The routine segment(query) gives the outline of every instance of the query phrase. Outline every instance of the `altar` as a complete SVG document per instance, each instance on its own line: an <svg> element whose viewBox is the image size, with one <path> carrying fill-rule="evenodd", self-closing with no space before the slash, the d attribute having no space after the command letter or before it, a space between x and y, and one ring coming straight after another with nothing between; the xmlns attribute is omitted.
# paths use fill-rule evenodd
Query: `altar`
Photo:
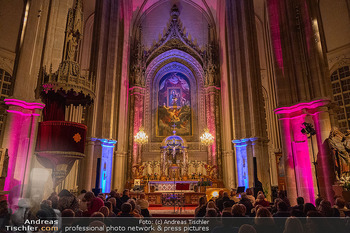
<svg viewBox="0 0 350 233"><path fill-rule="evenodd" d="M151 190L155 192L194 192L194 186L197 185L198 181L149 181L148 184L148 191L150 194Z"/></svg>

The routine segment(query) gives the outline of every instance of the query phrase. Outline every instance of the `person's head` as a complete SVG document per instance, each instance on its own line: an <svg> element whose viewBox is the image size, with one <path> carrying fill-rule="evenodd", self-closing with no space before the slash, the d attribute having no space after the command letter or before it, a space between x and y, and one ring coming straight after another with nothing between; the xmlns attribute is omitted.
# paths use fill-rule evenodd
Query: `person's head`
<svg viewBox="0 0 350 233"><path fill-rule="evenodd" d="M259 194L257 197L258 202L259 201L263 201L265 198L264 194Z"/></svg>
<svg viewBox="0 0 350 233"><path fill-rule="evenodd" d="M266 208L264 207L262 207L258 209L256 215L256 217L272 217L272 215L270 211Z"/></svg>
<svg viewBox="0 0 350 233"><path fill-rule="evenodd" d="M89 191L90 192L85 193L84 198L85 200L89 202L93 200L95 198L95 194L94 193Z"/></svg>
<svg viewBox="0 0 350 233"><path fill-rule="evenodd" d="M256 229L251 225L247 224L243 224L239 229L238 233L256 233Z"/></svg>
<svg viewBox="0 0 350 233"><path fill-rule="evenodd" d="M241 199L248 199L248 197L246 193L242 193L241 195Z"/></svg>
<svg viewBox="0 0 350 233"><path fill-rule="evenodd" d="M113 207L116 207L116 200L113 196L111 199L110 197L108 201L112 203Z"/></svg>
<svg viewBox="0 0 350 233"><path fill-rule="evenodd" d="M303 211L305 216L306 215L307 215L309 211L316 211L316 207L311 203L305 203L304 206Z"/></svg>
<svg viewBox="0 0 350 233"><path fill-rule="evenodd" d="M219 193L219 198L222 197L223 197L224 191L225 190L220 190Z"/></svg>
<svg viewBox="0 0 350 233"><path fill-rule="evenodd" d="M123 192L124 197L125 196L129 196L129 192L130 194L129 189L125 189Z"/></svg>
<svg viewBox="0 0 350 233"><path fill-rule="evenodd" d="M333 216L333 212L332 207L330 202L326 200L322 200L318 208L319 212L326 216L327 217L331 217Z"/></svg>
<svg viewBox="0 0 350 233"><path fill-rule="evenodd" d="M93 218L101 218L105 217L103 213L99 212L95 212L90 216Z"/></svg>
<svg viewBox="0 0 350 233"><path fill-rule="evenodd" d="M231 196L235 196L237 193L237 189L231 189Z"/></svg>
<svg viewBox="0 0 350 233"><path fill-rule="evenodd" d="M140 199L145 199L145 197L146 197L144 193L143 192L140 196Z"/></svg>
<svg viewBox="0 0 350 233"><path fill-rule="evenodd" d="M109 196L111 197L115 197L117 192L113 190L111 192L110 190Z"/></svg>
<svg viewBox="0 0 350 233"><path fill-rule="evenodd" d="M283 233L293 233L298 232L302 233L304 230L303 231L303 226L301 222L298 218L292 217L288 217L285 223L285 227Z"/></svg>
<svg viewBox="0 0 350 233"><path fill-rule="evenodd" d="M336 204L337 208L342 209L345 207L346 203L344 199L342 198L337 198L335 202L335 206Z"/></svg>
<svg viewBox="0 0 350 233"><path fill-rule="evenodd" d="M316 208L318 208L320 204L324 199L322 197L318 197L317 199L316 197L315 204Z"/></svg>
<svg viewBox="0 0 350 233"><path fill-rule="evenodd" d="M274 206L277 207L277 204L281 201L283 200L279 198L276 198L274 201Z"/></svg>
<svg viewBox="0 0 350 233"><path fill-rule="evenodd" d="M136 206L136 203L134 199L130 199L127 201L132 207L132 211L134 211Z"/></svg>
<svg viewBox="0 0 350 233"><path fill-rule="evenodd" d="M236 204L232 206L231 212L233 217L244 217L246 213L246 207L242 204Z"/></svg>
<svg viewBox="0 0 350 233"><path fill-rule="evenodd" d="M261 208L264 206L257 204L259 205L256 205L254 209L255 209L255 213Z"/></svg>
<svg viewBox="0 0 350 233"><path fill-rule="evenodd" d="M60 198L65 197L70 197L72 195L67 189L63 189L58 195Z"/></svg>
<svg viewBox="0 0 350 233"><path fill-rule="evenodd" d="M210 200L207 204L207 208L212 208L216 209L216 205L215 202L211 201Z"/></svg>
<svg viewBox="0 0 350 233"><path fill-rule="evenodd" d="M247 188L246 190L246 194L249 195L253 195L253 192L251 188Z"/></svg>
<svg viewBox="0 0 350 233"><path fill-rule="evenodd" d="M257 195L258 197L261 193L262 194L264 195L263 191L258 191Z"/></svg>
<svg viewBox="0 0 350 233"><path fill-rule="evenodd" d="M304 198L302 197L297 197L297 204L299 205L303 205L304 203Z"/></svg>
<svg viewBox="0 0 350 233"><path fill-rule="evenodd" d="M229 197L228 192L224 192L223 195L225 197Z"/></svg>
<svg viewBox="0 0 350 233"><path fill-rule="evenodd" d="M100 212L106 217L110 216L109 215L109 210L107 206L103 206L99 209L99 213Z"/></svg>
<svg viewBox="0 0 350 233"><path fill-rule="evenodd" d="M126 202L121 205L121 209L122 213L127 214L128 214L132 211L132 207L130 203Z"/></svg>
<svg viewBox="0 0 350 233"><path fill-rule="evenodd" d="M273 225L274 223L272 216L272 215L268 209L264 207L261 207L257 212L254 221L256 225Z"/></svg>
<svg viewBox="0 0 350 233"><path fill-rule="evenodd" d="M291 212L291 216L296 217L305 217L306 216L301 210L293 208Z"/></svg>
<svg viewBox="0 0 350 233"><path fill-rule="evenodd" d="M50 199L52 203L52 208L54 209L58 209L59 198L58 195L56 195L51 197L50 198Z"/></svg>
<svg viewBox="0 0 350 233"><path fill-rule="evenodd" d="M64 217L75 217L75 212L71 209L66 209L62 211L61 216Z"/></svg>
<svg viewBox="0 0 350 233"><path fill-rule="evenodd" d="M108 201L106 203L105 201L105 206L110 210L108 211L113 212L113 206L112 202Z"/></svg>
<svg viewBox="0 0 350 233"><path fill-rule="evenodd" d="M279 201L281 202L278 202L277 206L277 210L280 211L288 211L288 205L283 201Z"/></svg>
<svg viewBox="0 0 350 233"><path fill-rule="evenodd" d="M84 189L79 193L84 194L87 192L85 189Z"/></svg>
<svg viewBox="0 0 350 233"><path fill-rule="evenodd" d="M43 200L40 205L42 210L44 208L46 207L47 208L52 208L52 204L51 200Z"/></svg>
<svg viewBox="0 0 350 233"><path fill-rule="evenodd" d="M217 217L217 213L216 209L212 208L207 208L206 211L206 217Z"/></svg>
<svg viewBox="0 0 350 233"><path fill-rule="evenodd" d="M232 207L232 203L230 201L226 201L223 203L223 207L226 208L231 208Z"/></svg>
<svg viewBox="0 0 350 233"><path fill-rule="evenodd" d="M89 225L89 229L93 229L95 230L87 231L85 232L88 233L106 233L106 225L101 221L96 220L96 221L91 222ZM97 232L96 230L97 228Z"/></svg>
<svg viewBox="0 0 350 233"><path fill-rule="evenodd" d="M206 204L206 196L203 196L199 198L199 206L202 206Z"/></svg>

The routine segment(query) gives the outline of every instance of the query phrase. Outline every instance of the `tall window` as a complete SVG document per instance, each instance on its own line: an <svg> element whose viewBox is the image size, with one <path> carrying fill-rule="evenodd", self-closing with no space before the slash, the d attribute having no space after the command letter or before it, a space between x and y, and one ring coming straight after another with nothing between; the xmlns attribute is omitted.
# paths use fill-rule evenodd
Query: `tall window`
<svg viewBox="0 0 350 233"><path fill-rule="evenodd" d="M337 70L332 73L331 78L332 88L335 102L339 104L340 110L338 114L339 129L343 132L350 128L350 74L350 67L348 66L344 66Z"/></svg>
<svg viewBox="0 0 350 233"><path fill-rule="evenodd" d="M0 69L0 136L1 136L3 132L4 120L4 116L6 111L6 107L4 103L4 99L8 97L9 97L12 87L12 78L10 74L4 70L2 69Z"/></svg>

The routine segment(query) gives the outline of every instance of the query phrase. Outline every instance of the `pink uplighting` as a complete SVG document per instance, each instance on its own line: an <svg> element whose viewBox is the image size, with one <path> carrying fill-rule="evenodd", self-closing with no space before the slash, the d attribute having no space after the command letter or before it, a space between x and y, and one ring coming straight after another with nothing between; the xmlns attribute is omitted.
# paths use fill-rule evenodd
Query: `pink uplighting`
<svg viewBox="0 0 350 233"><path fill-rule="evenodd" d="M32 145L34 141L36 126L36 121L34 117L41 116L34 111L38 109L42 109L46 106L41 103L29 103L22 100L12 99L5 99L5 104L10 106L7 111L9 114L8 119L9 125L8 129L5 133L4 138L5 145L8 150L9 157L8 170L4 188L5 191L17 190L14 195L20 195L21 188L23 185L26 169L30 163L31 151Z"/></svg>
<svg viewBox="0 0 350 233"><path fill-rule="evenodd" d="M321 164L328 163L324 160L327 157L321 136L319 119L318 114L322 112L321 107L327 106L331 101L327 99L320 99L307 102L298 103L292 106L279 108L275 109L275 113L280 115L279 118L282 124L282 134L284 143L285 164L287 172L287 183L295 183L297 190L296 195L303 196L307 198L309 202L313 203L315 199L315 187L313 174L312 155L309 151L312 151L311 144L309 144L307 136L301 133L302 125L308 115L310 120L311 118L316 131L317 148L315 148L315 157L320 159L316 160ZM322 174L329 174L329 171L322 165ZM324 180L324 187L331 187L331 182ZM325 194L330 197L329 193ZM318 179L320 182L320 175ZM322 188L320 185L320 191Z"/></svg>
<svg viewBox="0 0 350 233"><path fill-rule="evenodd" d="M29 103L21 100L13 99L4 99L5 104L8 105L12 105L21 107L27 109L43 109L45 106L45 104L39 103Z"/></svg>

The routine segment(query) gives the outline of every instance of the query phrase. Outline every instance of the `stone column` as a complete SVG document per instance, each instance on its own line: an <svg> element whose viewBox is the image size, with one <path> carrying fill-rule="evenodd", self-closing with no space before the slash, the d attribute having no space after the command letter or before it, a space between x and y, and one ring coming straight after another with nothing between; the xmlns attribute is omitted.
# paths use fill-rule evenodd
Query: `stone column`
<svg viewBox="0 0 350 233"><path fill-rule="evenodd" d="M331 123L328 104L329 103L325 102L325 106L320 106L322 107L317 108L317 112L312 115L312 118L314 122L314 126L316 131L316 140L317 148L315 148L315 156L317 160L317 168L319 185L319 189L320 195L328 200L332 200L334 196L334 192L332 189L333 182L335 178L333 167L330 165L333 163L332 158L330 155L329 147L327 139L331 130Z"/></svg>
<svg viewBox="0 0 350 233"><path fill-rule="evenodd" d="M123 190L124 188L125 183L126 179L126 171L127 171L126 167L126 163L127 153L121 153L115 152L114 154L113 165L114 163L113 170L113 184L112 189L116 189L120 191L119 192Z"/></svg>
<svg viewBox="0 0 350 233"><path fill-rule="evenodd" d="M94 187L93 175L94 169L93 165L95 156L94 157L95 144L97 139L95 138L89 138L87 141L85 164L84 172L85 172L83 188L87 190L92 190L93 185Z"/></svg>
<svg viewBox="0 0 350 233"><path fill-rule="evenodd" d="M234 161L233 151L229 152L223 152L222 155L223 160L222 164L223 174L225 174L224 181L226 187L231 188L236 188L237 186L236 180L235 177L236 171Z"/></svg>
<svg viewBox="0 0 350 233"><path fill-rule="evenodd" d="M238 184L243 186L250 187L254 185L254 179L253 156L256 156L257 164L264 164L270 159L267 150L268 146L266 141L267 137L266 124L263 96L262 92L261 75L258 54L258 49L253 1L251 0L239 0L233 1L225 0L226 10L226 21L225 23L228 53L227 57L228 75L228 84L230 88L230 99L231 117L233 120L233 133L232 138L235 145L236 153L236 162L238 177ZM270 189L270 178L268 169L258 166L258 177L264 186L265 191ZM258 143L251 142L257 138L260 142Z"/></svg>
<svg viewBox="0 0 350 233"><path fill-rule="evenodd" d="M142 126L143 122L144 108L144 88L136 86L134 86L134 87L130 89L129 94L131 99L133 111L132 112L133 114L130 120L130 123L133 130L132 129L132 134L130 138L134 139L134 137L139 131ZM132 162L132 166L137 165L141 165L142 160L141 149L142 145L138 145L133 139Z"/></svg>
<svg viewBox="0 0 350 233"><path fill-rule="evenodd" d="M327 110L330 100L316 100L306 103L302 103L289 107L278 108L274 112L280 116L283 147L283 151L285 162L287 189L288 196L292 202L295 202L297 196L303 196L306 202L314 202L317 190L316 181L313 165L313 152L320 165L318 168L318 178L320 185L320 190L323 197L332 198L330 177L334 174L332 173L328 161L329 157L327 151L328 146L325 140L328 138L330 130L330 118ZM311 120L316 132L317 148L311 148L313 145L308 142L308 137L301 132L303 122L307 122Z"/></svg>
<svg viewBox="0 0 350 233"><path fill-rule="evenodd" d="M13 99L4 99L5 104L9 106L7 118L2 147L8 149L9 160L7 177L6 177L4 190L7 191L14 189L16 195L23 197L25 193L25 186L28 182L31 165L30 164L35 148L36 138L38 123L38 119L45 105L41 103L29 103L21 100Z"/></svg>
<svg viewBox="0 0 350 233"><path fill-rule="evenodd" d="M117 141L113 140L103 139L99 139L101 142L101 148L102 146L101 154L101 158L100 179L100 187L102 191L102 193L109 193L111 190L112 172L114 148Z"/></svg>
<svg viewBox="0 0 350 233"><path fill-rule="evenodd" d="M220 121L219 120L216 114L217 109L216 108L219 104L217 100L218 100L219 88L215 86L210 86L206 88L206 110L207 124L209 131L214 137L214 143L208 147L208 164L211 165L218 165L218 151L217 144L220 140L220 134L217 128L217 121ZM220 169L218 167L218 173Z"/></svg>

